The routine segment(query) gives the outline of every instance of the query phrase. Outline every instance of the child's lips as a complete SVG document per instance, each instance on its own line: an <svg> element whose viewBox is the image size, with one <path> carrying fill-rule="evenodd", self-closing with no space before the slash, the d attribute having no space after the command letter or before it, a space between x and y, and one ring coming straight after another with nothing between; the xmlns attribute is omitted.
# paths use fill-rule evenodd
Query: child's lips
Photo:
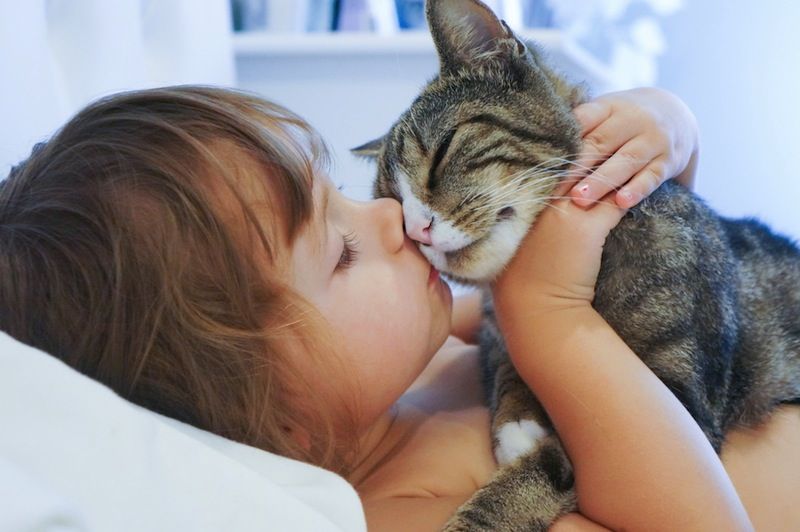
<svg viewBox="0 0 800 532"><path fill-rule="evenodd" d="M429 284L433 284L439 280L439 272L432 264L430 267L429 276L428 280Z"/></svg>

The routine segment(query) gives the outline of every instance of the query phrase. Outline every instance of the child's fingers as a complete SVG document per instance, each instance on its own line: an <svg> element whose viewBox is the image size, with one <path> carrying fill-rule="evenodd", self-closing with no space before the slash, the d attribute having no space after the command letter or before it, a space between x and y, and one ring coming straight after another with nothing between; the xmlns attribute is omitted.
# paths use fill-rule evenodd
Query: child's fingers
<svg viewBox="0 0 800 532"><path fill-rule="evenodd" d="M572 110L581 128L580 136L584 139L582 146L581 152L575 160L571 168L570 175L571 180L574 184L579 181L589 172L591 168L599 159L597 155L597 149L592 142L587 142L585 137L611 117L612 109L608 103L601 101L591 101L580 105Z"/></svg>
<svg viewBox="0 0 800 532"><path fill-rule="evenodd" d="M590 205L613 190L617 189L626 183L635 175L659 155L659 151L653 144L647 143L641 136L627 142L615 152L613 156L605 161L591 174L575 186L570 193L576 203L583 206ZM630 191L620 191L623 197L627 197Z"/></svg>
<svg viewBox="0 0 800 532"><path fill-rule="evenodd" d="M618 191L614 197L614 201L620 208L629 209L636 205L644 198L648 196L660 186L667 179L666 164L665 156L661 156L654 159L634 176L625 186Z"/></svg>
<svg viewBox="0 0 800 532"><path fill-rule="evenodd" d="M601 101L590 101L574 108L573 111L581 127L581 136L584 136L610 117L612 109L610 105Z"/></svg>
<svg viewBox="0 0 800 532"><path fill-rule="evenodd" d="M583 138L581 153L574 163L572 172L573 182L578 181L591 172L591 169L601 162L605 160L631 139L628 129L616 117L612 117L601 124L586 134ZM602 197L598 194L594 199Z"/></svg>

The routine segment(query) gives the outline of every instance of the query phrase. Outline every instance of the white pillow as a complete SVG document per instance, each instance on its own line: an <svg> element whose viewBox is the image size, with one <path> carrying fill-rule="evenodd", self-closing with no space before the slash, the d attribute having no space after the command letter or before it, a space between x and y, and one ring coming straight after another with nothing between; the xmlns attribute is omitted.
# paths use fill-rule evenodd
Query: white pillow
<svg viewBox="0 0 800 532"><path fill-rule="evenodd" d="M313 530L366 530L362 507L354 490L344 479L328 471L243 445L140 408L114 394L110 389L86 377L56 359L0 332L0 508L0 530L178 531Z"/></svg>

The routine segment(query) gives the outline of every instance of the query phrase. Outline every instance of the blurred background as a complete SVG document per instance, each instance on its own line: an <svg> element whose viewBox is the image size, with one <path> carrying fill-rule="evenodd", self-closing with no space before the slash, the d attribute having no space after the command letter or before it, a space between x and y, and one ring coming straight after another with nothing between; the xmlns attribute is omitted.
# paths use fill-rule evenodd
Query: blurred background
<svg viewBox="0 0 800 532"><path fill-rule="evenodd" d="M383 134L437 69L436 55L424 25L423 0L0 0L0 178L83 105L102 95L121 90L174 84L197 83L240 87L286 105L309 120L326 138L334 154L333 178L353 197L368 198L373 168L350 155L348 149ZM800 237L800 210L794 205L800 186L794 162L798 141L800 75L800 3L795 0L748 1L744 0L494 0L487 3L520 34L542 43L556 66L575 81L586 81L594 94L644 85L658 85L679 94L697 115L701 131L701 151L696 190L724 215L758 216L794 238Z"/></svg>

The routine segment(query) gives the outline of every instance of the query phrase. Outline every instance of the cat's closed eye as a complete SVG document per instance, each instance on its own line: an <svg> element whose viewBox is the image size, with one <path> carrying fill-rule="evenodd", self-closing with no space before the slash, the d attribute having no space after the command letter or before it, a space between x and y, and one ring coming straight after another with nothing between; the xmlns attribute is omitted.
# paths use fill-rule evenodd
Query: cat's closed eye
<svg viewBox="0 0 800 532"><path fill-rule="evenodd" d="M436 178L437 170L445 156L456 133L457 129L452 129L447 134L444 139L440 144L434 156L434 158L431 164L428 180L428 189L430 190L434 188L436 184Z"/></svg>

